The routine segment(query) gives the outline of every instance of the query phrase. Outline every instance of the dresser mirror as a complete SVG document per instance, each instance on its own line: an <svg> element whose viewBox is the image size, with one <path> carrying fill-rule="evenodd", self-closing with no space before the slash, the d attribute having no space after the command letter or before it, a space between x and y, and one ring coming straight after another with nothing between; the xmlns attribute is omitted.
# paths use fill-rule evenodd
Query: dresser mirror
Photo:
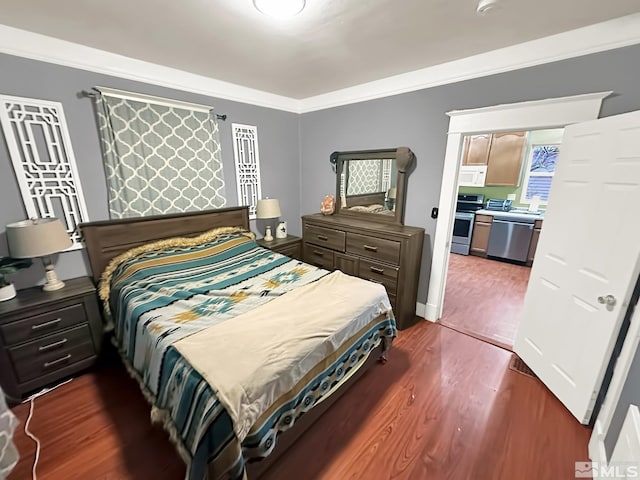
<svg viewBox="0 0 640 480"><path fill-rule="evenodd" d="M335 152L329 157L336 170L336 213L342 215L348 215L386 223L403 224L404 215L406 184L406 174L415 162L415 155L408 147L400 147L395 149L372 150L341 152Z"/></svg>

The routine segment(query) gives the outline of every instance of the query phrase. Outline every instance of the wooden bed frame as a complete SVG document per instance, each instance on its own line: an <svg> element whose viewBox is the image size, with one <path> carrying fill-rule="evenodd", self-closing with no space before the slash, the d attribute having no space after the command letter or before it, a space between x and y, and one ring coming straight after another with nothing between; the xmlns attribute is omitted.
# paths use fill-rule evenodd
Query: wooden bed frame
<svg viewBox="0 0 640 480"><path fill-rule="evenodd" d="M249 220L248 207L244 206L198 212L101 221L80 224L90 262L94 281L98 282L103 271L111 259L123 252L140 245L168 238L182 236L193 237L217 227L238 226L249 230Z"/></svg>
<svg viewBox="0 0 640 480"><path fill-rule="evenodd" d="M86 246L94 281L98 282L102 272L112 258L134 247L154 241L179 236L196 236L213 228L229 226L239 226L249 230L249 222L248 207L232 207L228 208L199 212L91 222L80 225ZM287 449L327 411L381 356L381 346L372 352L364 365L335 392L296 421L294 427L279 435L276 446L270 455L264 459L247 464L248 479L258 478L263 474L285 453Z"/></svg>

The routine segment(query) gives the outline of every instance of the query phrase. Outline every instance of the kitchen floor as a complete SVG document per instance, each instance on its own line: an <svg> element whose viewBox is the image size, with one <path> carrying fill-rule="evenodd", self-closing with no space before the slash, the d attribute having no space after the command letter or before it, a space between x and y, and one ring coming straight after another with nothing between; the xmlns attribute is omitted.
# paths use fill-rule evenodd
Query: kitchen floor
<svg viewBox="0 0 640 480"><path fill-rule="evenodd" d="M512 350L531 269L529 267L468 255L450 254L449 267L446 286L443 313L441 321L442 325L506 349Z"/></svg>

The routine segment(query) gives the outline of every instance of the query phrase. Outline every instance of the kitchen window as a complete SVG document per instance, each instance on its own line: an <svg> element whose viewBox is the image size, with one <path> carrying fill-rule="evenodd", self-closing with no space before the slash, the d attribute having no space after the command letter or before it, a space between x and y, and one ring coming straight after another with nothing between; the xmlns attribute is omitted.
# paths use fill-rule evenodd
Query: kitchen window
<svg viewBox="0 0 640 480"><path fill-rule="evenodd" d="M558 159L560 144L532 144L529 149L529 153L523 185L520 202L524 204L531 204L534 197L538 195L540 204L547 204L550 190Z"/></svg>

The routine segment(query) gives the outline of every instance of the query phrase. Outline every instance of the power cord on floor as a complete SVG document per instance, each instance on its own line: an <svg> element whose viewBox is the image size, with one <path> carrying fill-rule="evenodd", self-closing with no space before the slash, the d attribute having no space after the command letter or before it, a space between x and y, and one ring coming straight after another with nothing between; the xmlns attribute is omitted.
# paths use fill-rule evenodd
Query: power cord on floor
<svg viewBox="0 0 640 480"><path fill-rule="evenodd" d="M29 424L33 415L35 403L35 397L32 397L29 399L30 403L30 408L28 417L25 423L24 431L27 436L33 440L36 444L36 448L34 460L32 470L32 476L33 480L37 480L36 469L40 454L41 446L39 439L29 430Z"/></svg>
<svg viewBox="0 0 640 480"><path fill-rule="evenodd" d="M41 450L41 445L40 441L29 429L29 425L35 409L35 399L48 393L72 381L73 377L55 386L48 388L46 388L32 395L21 403L30 403L29 414L25 423L24 430L25 434L36 443L36 448L32 470L32 479L37 480L36 470Z"/></svg>

